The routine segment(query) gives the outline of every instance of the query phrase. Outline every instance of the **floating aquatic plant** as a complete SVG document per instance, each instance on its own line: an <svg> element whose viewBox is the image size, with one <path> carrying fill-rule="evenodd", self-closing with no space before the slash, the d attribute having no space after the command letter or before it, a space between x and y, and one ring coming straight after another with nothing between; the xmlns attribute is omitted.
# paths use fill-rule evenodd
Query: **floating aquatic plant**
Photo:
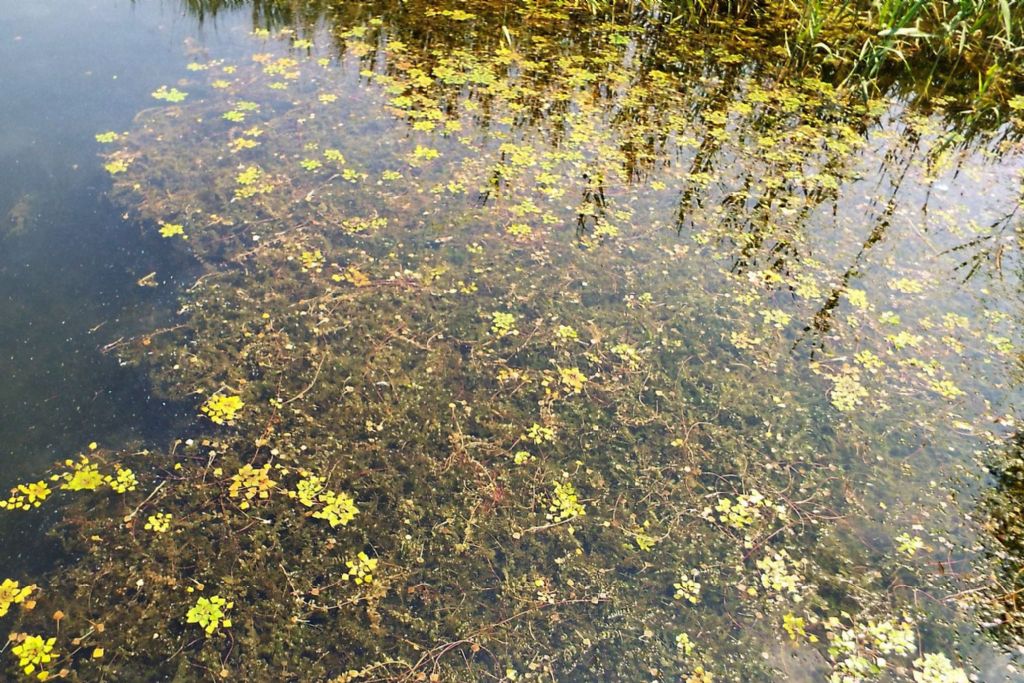
<svg viewBox="0 0 1024 683"><path fill-rule="evenodd" d="M219 628L229 628L233 625L231 619L226 616L227 611L233 608L233 603L218 595L208 597L200 596L193 607L189 609L186 615L186 623L194 623L199 625L207 635L212 635Z"/></svg>
<svg viewBox="0 0 1024 683"><path fill-rule="evenodd" d="M46 667L57 658L54 649L56 638L52 637L45 639L41 636L24 634L20 634L10 651L18 660L18 665L24 674L40 680L48 680L52 674Z"/></svg>
<svg viewBox="0 0 1024 683"><path fill-rule="evenodd" d="M355 558L345 561L346 571L342 576L342 580L351 581L356 585L360 585L372 583L374 579L373 575L377 567L378 562L377 558L371 558L364 552L360 551Z"/></svg>
<svg viewBox="0 0 1024 683"><path fill-rule="evenodd" d="M183 102L189 94L174 87L170 87L163 85L152 93L152 98L173 103L178 103Z"/></svg>
<svg viewBox="0 0 1024 683"><path fill-rule="evenodd" d="M210 420L216 424L231 424L245 405L240 396L232 395L215 394L208 399L201 408L201 412L207 416Z"/></svg>
<svg viewBox="0 0 1024 683"><path fill-rule="evenodd" d="M35 586L23 586L17 581L10 579L4 579L0 586L0 617L5 616L13 604L19 604L24 603L31 593L35 590Z"/></svg>

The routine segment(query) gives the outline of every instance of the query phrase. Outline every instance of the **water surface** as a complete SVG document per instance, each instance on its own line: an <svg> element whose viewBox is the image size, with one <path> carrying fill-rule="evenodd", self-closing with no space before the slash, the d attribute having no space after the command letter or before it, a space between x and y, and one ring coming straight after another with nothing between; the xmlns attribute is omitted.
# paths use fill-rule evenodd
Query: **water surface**
<svg viewBox="0 0 1024 683"><path fill-rule="evenodd" d="M12 579L40 585L40 609L13 611L11 632L50 635L58 608L68 633L106 623L83 651L59 641L60 665L82 679L401 680L905 680L1012 680L1017 633L1016 413L1019 397L1021 155L1017 124L970 128L954 102L916 103L904 83L871 99L777 69L770 41L738 26L711 33L670 26L603 22L573 8L354 3L288 12L276 6L81 5L73 10L17 9L5 29L3 60L19 95L2 106L5 234L0 277L10 281L2 340L12 379L3 390L10 482L33 482L60 460L42 508L13 512L7 536L36 539L50 528L50 544L10 563Z"/></svg>

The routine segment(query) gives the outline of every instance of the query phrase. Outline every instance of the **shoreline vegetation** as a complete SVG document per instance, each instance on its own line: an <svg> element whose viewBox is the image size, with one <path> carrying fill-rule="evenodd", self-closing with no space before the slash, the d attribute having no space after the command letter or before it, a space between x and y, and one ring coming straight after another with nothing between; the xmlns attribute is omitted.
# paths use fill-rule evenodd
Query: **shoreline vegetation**
<svg viewBox="0 0 1024 683"><path fill-rule="evenodd" d="M1024 4L1018 0L986 0L951 2L932 0L887 0L879 3L862 0L670 0L666 2L579 0L565 3L562 8L620 25L641 28L654 36L668 26L682 27L709 35L749 34L761 40L761 51L746 56L777 66L784 73L809 75L874 94L893 88L924 100L952 97L971 116L985 118L989 124L1024 108L1024 75L1021 56L1024 51ZM283 2L276 0L183 0L188 12L202 21L240 7L250 7L254 26L268 30L286 28L304 32L345 15L338 7L325 0ZM483 38L495 44L509 37L502 32L546 11L544 3L496 3L476 8L498 30ZM384 14L405 12L405 2L385 3Z"/></svg>
<svg viewBox="0 0 1024 683"><path fill-rule="evenodd" d="M1019 402L1021 142L1020 3L722 3L718 4L408 3L183 3L200 20L248 7L255 27L244 55L216 55L191 45L176 83L153 84L152 102L127 131L96 132L114 199L141 229L202 265L168 325L105 348L149 377L156 395L194 404L196 418L169 444L107 445L95 434L46 474L12 488L0 515L55 514L51 533L71 558L44 576L0 577L0 623L10 635L2 666L17 679L217 681L786 681L966 683L969 674L1010 676L1020 632Z"/></svg>

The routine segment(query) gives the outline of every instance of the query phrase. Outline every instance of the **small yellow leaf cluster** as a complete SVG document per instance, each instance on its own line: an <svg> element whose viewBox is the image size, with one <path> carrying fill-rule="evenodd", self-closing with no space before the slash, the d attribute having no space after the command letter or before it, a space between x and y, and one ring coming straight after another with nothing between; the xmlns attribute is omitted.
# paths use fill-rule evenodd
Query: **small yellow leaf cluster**
<svg viewBox="0 0 1024 683"><path fill-rule="evenodd" d="M947 656L941 653L927 653L921 658L915 659L914 664L915 670L913 675L915 683L968 683L970 679L963 669L954 666Z"/></svg>
<svg viewBox="0 0 1024 683"><path fill-rule="evenodd" d="M638 369L642 360L638 352L632 345L621 343L611 347L611 352L620 358L620 360L624 363L631 369Z"/></svg>
<svg viewBox="0 0 1024 683"><path fill-rule="evenodd" d="M506 233L517 238L527 238L531 236L533 232L532 228L528 225L524 223L515 223L506 227Z"/></svg>
<svg viewBox="0 0 1024 683"><path fill-rule="evenodd" d="M0 617L5 616L8 612L11 605L23 603L35 588L35 586L28 586L22 587L19 582L9 579L5 579L0 585Z"/></svg>
<svg viewBox="0 0 1024 683"><path fill-rule="evenodd" d="M563 386L571 393L580 393L587 381L587 377L577 368L563 368L559 370L560 380Z"/></svg>
<svg viewBox="0 0 1024 683"><path fill-rule="evenodd" d="M11 490L11 494L6 500L0 500L0 509L24 510L28 510L34 507L39 507L44 500L50 495L51 490L44 480L32 483L24 484L20 484Z"/></svg>
<svg viewBox="0 0 1024 683"><path fill-rule="evenodd" d="M260 144L257 140L241 136L233 139L229 144L229 148L233 153L237 153L247 149L252 149L260 145Z"/></svg>
<svg viewBox="0 0 1024 683"><path fill-rule="evenodd" d="M236 177L238 185L235 190L235 198L240 199L250 198L258 194L267 193L273 189L273 185L265 179L263 171L257 166L248 166L241 171Z"/></svg>
<svg viewBox="0 0 1024 683"><path fill-rule="evenodd" d="M181 91L174 87L168 88L166 85L162 85L155 91L151 93L151 96L156 99L176 103L182 102L187 97L188 93Z"/></svg>
<svg viewBox="0 0 1024 683"><path fill-rule="evenodd" d="M651 552L657 543L657 539L643 531L639 531L634 534L634 539L638 548L645 552Z"/></svg>
<svg viewBox="0 0 1024 683"><path fill-rule="evenodd" d="M233 603L218 595L214 595L209 598L199 597L195 605L187 613L187 623L197 623L203 628L207 635L211 635L220 626L230 628L232 624L231 620L226 617L226 612L233 607Z"/></svg>
<svg viewBox="0 0 1024 683"><path fill-rule="evenodd" d="M351 217L343 220L339 227L346 233L351 234L357 234L377 231L387 226L387 218L383 216L374 216L372 217ZM343 176L348 175L352 169L345 169Z"/></svg>
<svg viewBox="0 0 1024 683"><path fill-rule="evenodd" d="M536 458L529 452L524 450L520 450L515 453L513 457L513 462L517 465L522 465Z"/></svg>
<svg viewBox="0 0 1024 683"><path fill-rule="evenodd" d="M162 223L159 229L160 235L165 238L170 238L176 236L182 236L184 239L184 229L181 224L167 223Z"/></svg>
<svg viewBox="0 0 1024 683"><path fill-rule="evenodd" d="M145 525L144 524L144 529L156 533L164 533L169 530L170 524L172 519L172 515L168 513L157 513L149 516Z"/></svg>
<svg viewBox="0 0 1024 683"><path fill-rule="evenodd" d="M233 422L239 411L243 408L245 404L239 396L222 395L218 394L210 397L201 408L201 412L205 414L213 422L217 424L229 424Z"/></svg>
<svg viewBox="0 0 1024 683"><path fill-rule="evenodd" d="M677 600L684 600L693 604L698 603L702 585L693 579L686 571L680 573L679 581L672 585L675 589L674 598Z"/></svg>
<svg viewBox="0 0 1024 683"><path fill-rule="evenodd" d="M754 524L761 516L761 508L769 505L764 496L756 490L752 490L750 494L739 495L734 501L727 497L720 499L714 509L718 514L718 521L728 525L738 530L742 530ZM705 516L710 517L711 511L709 507L705 512Z"/></svg>
<svg viewBox="0 0 1024 683"><path fill-rule="evenodd" d="M239 507L244 510L250 506L249 502L255 498L266 499L277 483L269 478L270 464L268 463L259 468L255 468L250 464L244 465L232 478L232 482L229 487L229 495L234 498L240 497L244 498Z"/></svg>
<svg viewBox="0 0 1024 683"><path fill-rule="evenodd" d="M99 473L97 465L91 462L87 456L80 455L78 461L66 460L64 464L72 470L59 476L63 481L61 489L71 491L90 490L97 490L103 483L103 476Z"/></svg>
<svg viewBox="0 0 1024 683"><path fill-rule="evenodd" d="M917 552L925 547L925 542L918 536L905 533L899 535L894 539L897 543L897 550L911 557L915 555Z"/></svg>
<svg viewBox="0 0 1024 683"><path fill-rule="evenodd" d="M357 515L359 511L353 499L345 493L336 493L328 491L318 495L318 500L324 504L323 508L313 513L312 517L328 521L331 527L345 526Z"/></svg>
<svg viewBox="0 0 1024 683"><path fill-rule="evenodd" d="M531 425L523 436L524 439L531 441L539 446L544 443L553 441L555 437L555 429L547 427L535 423Z"/></svg>
<svg viewBox="0 0 1024 683"><path fill-rule="evenodd" d="M303 251L300 256L303 272L313 271L318 272L321 270L325 262L324 256L320 248L312 251Z"/></svg>
<svg viewBox="0 0 1024 683"><path fill-rule="evenodd" d="M579 339L577 331L572 326L560 325L555 329L555 335L560 342L573 342Z"/></svg>
<svg viewBox="0 0 1024 683"><path fill-rule="evenodd" d="M432 160L438 158L440 154L438 150L418 144L417 145L412 154L412 161L415 165L416 162Z"/></svg>
<svg viewBox="0 0 1024 683"><path fill-rule="evenodd" d="M685 656L690 656L693 652L694 648L694 644L686 633L681 633L676 636L676 645L678 650Z"/></svg>
<svg viewBox="0 0 1024 683"><path fill-rule="evenodd" d="M356 287L362 287L369 286L371 283L370 278L357 268L351 265L340 278Z"/></svg>
<svg viewBox="0 0 1024 683"><path fill-rule="evenodd" d="M799 588L801 577L789 569L789 564L792 560L784 549L773 555L767 555L763 558L756 561L756 567L762 571L761 582L766 589L779 593L788 593L793 596L795 600L799 601Z"/></svg>
<svg viewBox="0 0 1024 683"><path fill-rule="evenodd" d="M714 674L705 670L703 667L698 666L693 671L685 680L685 683L714 683Z"/></svg>
<svg viewBox="0 0 1024 683"><path fill-rule="evenodd" d="M491 314L491 333L499 337L503 337L509 335L518 335L518 331L515 327L515 316L511 313L496 311Z"/></svg>
<svg viewBox="0 0 1024 683"><path fill-rule="evenodd" d="M104 168L112 175L126 172L128 168L128 160L117 158L110 161L104 164Z"/></svg>
<svg viewBox="0 0 1024 683"><path fill-rule="evenodd" d="M373 582L373 574L379 561L375 558L369 558L365 552L360 552L355 559L346 561L348 571L342 575L343 580L352 580L356 585L367 584Z"/></svg>
<svg viewBox="0 0 1024 683"><path fill-rule="evenodd" d="M585 515L585 505L579 502L574 486L570 483L555 482L550 504L546 518L554 522L560 522L568 519Z"/></svg>
<svg viewBox="0 0 1024 683"><path fill-rule="evenodd" d="M844 412L851 412L858 406L870 395L860 382L859 373L853 369L848 369L835 377L833 386L830 392L830 399L835 408Z"/></svg>
<svg viewBox="0 0 1024 683"><path fill-rule="evenodd" d="M136 490L138 482L136 477L131 469L116 468L115 476L106 475L103 480L116 492L122 494L127 492Z"/></svg>
<svg viewBox="0 0 1024 683"><path fill-rule="evenodd" d="M317 502L317 497L325 488L325 479L311 473L303 472L303 478L297 483L296 490L288 493L289 497L297 498L302 505L306 507L312 507Z"/></svg>
<svg viewBox="0 0 1024 683"><path fill-rule="evenodd" d="M811 643L816 643L819 639L813 634L808 635L806 632L806 620L802 617L798 617L792 613L788 613L783 616L783 628L789 636L792 641L796 641L802 638L806 638Z"/></svg>
<svg viewBox="0 0 1024 683"><path fill-rule="evenodd" d="M12 652L19 660L19 666L26 675L31 675L37 671L36 676L40 681L49 678L49 673L44 667L57 657L53 652L55 637L44 640L41 636L26 635L23 640L12 648Z"/></svg>

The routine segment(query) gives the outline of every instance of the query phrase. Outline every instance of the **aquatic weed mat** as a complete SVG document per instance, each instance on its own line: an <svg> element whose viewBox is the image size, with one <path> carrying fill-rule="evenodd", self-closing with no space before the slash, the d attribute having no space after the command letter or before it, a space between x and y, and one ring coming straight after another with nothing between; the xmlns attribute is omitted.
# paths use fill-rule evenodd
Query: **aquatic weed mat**
<svg viewBox="0 0 1024 683"><path fill-rule="evenodd" d="M966 141L942 121L894 101L863 101L824 82L750 67L737 47L670 26L649 42L642 27L585 21L556 7L532 17L533 30L461 31L472 11L413 6L402 18L362 17L311 35L258 32L261 50L244 61L194 54L179 83L160 85L130 131L99 133L115 197L140 224L201 261L205 271L182 296L179 321L109 349L147 373L159 393L196 402L197 422L168 448L120 452L92 443L41 480L15 488L3 505L19 515L60 499L63 520L52 531L79 559L50 576L7 580L0 601L10 616L10 675L88 680L873 680L961 681L981 648L980 620L1013 626L1004 595L1015 589L980 525L963 514L982 470L1012 433L1017 332L1011 307L993 294L1015 287L1013 251L989 252L1014 226L1019 167L1011 135ZM950 184L989 200L963 203Z"/></svg>

